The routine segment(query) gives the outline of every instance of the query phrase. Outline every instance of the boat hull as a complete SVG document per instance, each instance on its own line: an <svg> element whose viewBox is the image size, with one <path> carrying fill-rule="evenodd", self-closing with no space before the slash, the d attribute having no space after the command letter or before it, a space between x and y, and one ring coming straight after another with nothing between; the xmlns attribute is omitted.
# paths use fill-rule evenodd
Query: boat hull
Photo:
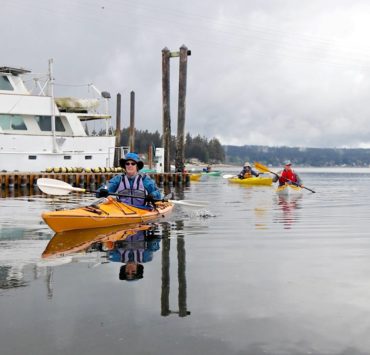
<svg viewBox="0 0 370 355"><path fill-rule="evenodd" d="M294 185L288 184L284 184L286 185L279 186L276 191L277 194L282 196L293 195L301 194L302 190L302 188Z"/></svg>
<svg viewBox="0 0 370 355"><path fill-rule="evenodd" d="M244 179L240 179L237 177L233 177L235 178L229 178L228 180L229 182L244 185L257 185L268 186L272 185L272 178L268 177L252 177Z"/></svg>
<svg viewBox="0 0 370 355"><path fill-rule="evenodd" d="M51 136L41 135L17 135L0 133L0 139L3 147L0 152L1 169L8 171L16 171L20 170L30 172L39 172L51 167L80 167L84 168L105 167L112 167L114 154L108 154L108 147L114 147L114 137L108 136L94 137L96 136L71 137L61 136L57 138L60 143L58 146L58 152L53 152L51 146Z"/></svg>
<svg viewBox="0 0 370 355"><path fill-rule="evenodd" d="M212 176L219 176L221 175L221 171L212 171L208 172L204 172L200 173L203 175Z"/></svg>
<svg viewBox="0 0 370 355"><path fill-rule="evenodd" d="M108 198L104 203L67 210L54 211L50 211L42 213L42 217L46 224L54 231L58 233L67 231L76 230L116 226L123 225L141 223L155 220L164 217L173 210L173 204L166 202L160 202L156 203L156 209L151 210L141 209L122 203L116 201L112 198Z"/></svg>

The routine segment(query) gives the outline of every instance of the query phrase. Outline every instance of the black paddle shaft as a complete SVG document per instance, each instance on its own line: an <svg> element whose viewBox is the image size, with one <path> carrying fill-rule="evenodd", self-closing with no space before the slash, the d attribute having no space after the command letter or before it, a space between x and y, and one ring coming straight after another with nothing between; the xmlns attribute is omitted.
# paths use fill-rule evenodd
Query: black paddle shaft
<svg viewBox="0 0 370 355"><path fill-rule="evenodd" d="M142 199L146 199L150 200L154 202L165 201L169 199L173 199L173 193L171 193L167 195L161 200L156 200L150 197L149 195L145 197L141 197L132 195L125 195L116 193L112 193L108 192L108 197L109 195L121 197L135 198ZM96 191L90 190L86 190L87 193L96 193L102 190L94 190Z"/></svg>
<svg viewBox="0 0 370 355"><path fill-rule="evenodd" d="M315 191L310 189L295 182L294 182L291 180L284 177L285 180L298 187L304 188L305 189L313 193L317 193ZM279 178L281 177L276 173L269 170L267 171L273 174Z"/></svg>
<svg viewBox="0 0 370 355"><path fill-rule="evenodd" d="M312 190L305 186L300 185L297 183L293 181L286 178L283 178L287 181L294 185L312 192L312 193L316 193L316 191ZM280 178L280 175L268 169L264 166L262 164L258 163L258 165L262 168L260 169L268 172ZM257 163L256 164L257 166ZM258 167L257 168L258 170Z"/></svg>

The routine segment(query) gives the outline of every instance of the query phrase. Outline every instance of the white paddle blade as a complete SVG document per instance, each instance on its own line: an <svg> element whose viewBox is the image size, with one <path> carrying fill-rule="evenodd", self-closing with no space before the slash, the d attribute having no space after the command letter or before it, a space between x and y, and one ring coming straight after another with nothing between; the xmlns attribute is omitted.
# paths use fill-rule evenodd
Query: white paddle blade
<svg viewBox="0 0 370 355"><path fill-rule="evenodd" d="M203 204L197 204L188 202L184 200L167 200L171 203L185 206L190 207L203 208L207 206Z"/></svg>
<svg viewBox="0 0 370 355"><path fill-rule="evenodd" d="M188 203L192 203L202 205L207 206L209 205L209 201L205 201L197 200L188 199L186 200L182 200Z"/></svg>
<svg viewBox="0 0 370 355"><path fill-rule="evenodd" d="M66 195L70 193L72 191L83 192L87 191L85 189L77 188L73 187L69 184L63 181L55 179L43 178L39 178L37 181L37 185L40 189L43 192L47 194L54 195Z"/></svg>
<svg viewBox="0 0 370 355"><path fill-rule="evenodd" d="M230 178L237 177L235 175L227 174L222 176L224 179L229 179Z"/></svg>

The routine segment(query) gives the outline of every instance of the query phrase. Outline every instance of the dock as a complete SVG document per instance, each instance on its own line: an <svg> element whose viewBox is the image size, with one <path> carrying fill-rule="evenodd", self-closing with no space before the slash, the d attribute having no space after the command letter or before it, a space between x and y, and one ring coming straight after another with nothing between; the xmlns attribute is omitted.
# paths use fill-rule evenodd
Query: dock
<svg viewBox="0 0 370 355"><path fill-rule="evenodd" d="M37 188L37 178L43 178L58 179L70 184L75 187L88 188L96 188L110 180L114 176L118 174L117 172L105 173L84 172L80 173L50 173L42 172L38 173L30 172L2 172L0 175L0 185L3 190L18 188ZM190 184L190 174L184 173L147 173L156 183L158 187L171 186L181 186Z"/></svg>

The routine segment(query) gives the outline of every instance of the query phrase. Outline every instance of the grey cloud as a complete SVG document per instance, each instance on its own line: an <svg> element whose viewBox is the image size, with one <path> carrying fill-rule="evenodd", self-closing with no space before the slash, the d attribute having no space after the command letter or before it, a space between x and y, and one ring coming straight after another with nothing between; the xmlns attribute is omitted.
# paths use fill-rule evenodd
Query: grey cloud
<svg viewBox="0 0 370 355"><path fill-rule="evenodd" d="M124 126L128 124L130 90L136 92L137 128L162 131L161 88L161 50L166 46L171 50L177 50L184 43L193 51L188 63L188 86L186 128L192 135L199 134L210 138L217 136L223 144L248 144L323 147L370 147L370 126L366 123L370 115L369 94L370 52L366 41L369 25L367 19L370 9L366 1L333 0L327 1L238 1L226 3L219 1L189 1L182 4L167 0L153 2L148 0L126 1L110 0L104 1L40 0L34 3L24 0L11 0L1 4L5 15L0 24L3 40L1 65L24 66L37 72L46 71L48 57L54 57L56 81L64 83L94 83L104 90L122 94ZM171 59L172 129L176 134L178 70L178 63Z"/></svg>

